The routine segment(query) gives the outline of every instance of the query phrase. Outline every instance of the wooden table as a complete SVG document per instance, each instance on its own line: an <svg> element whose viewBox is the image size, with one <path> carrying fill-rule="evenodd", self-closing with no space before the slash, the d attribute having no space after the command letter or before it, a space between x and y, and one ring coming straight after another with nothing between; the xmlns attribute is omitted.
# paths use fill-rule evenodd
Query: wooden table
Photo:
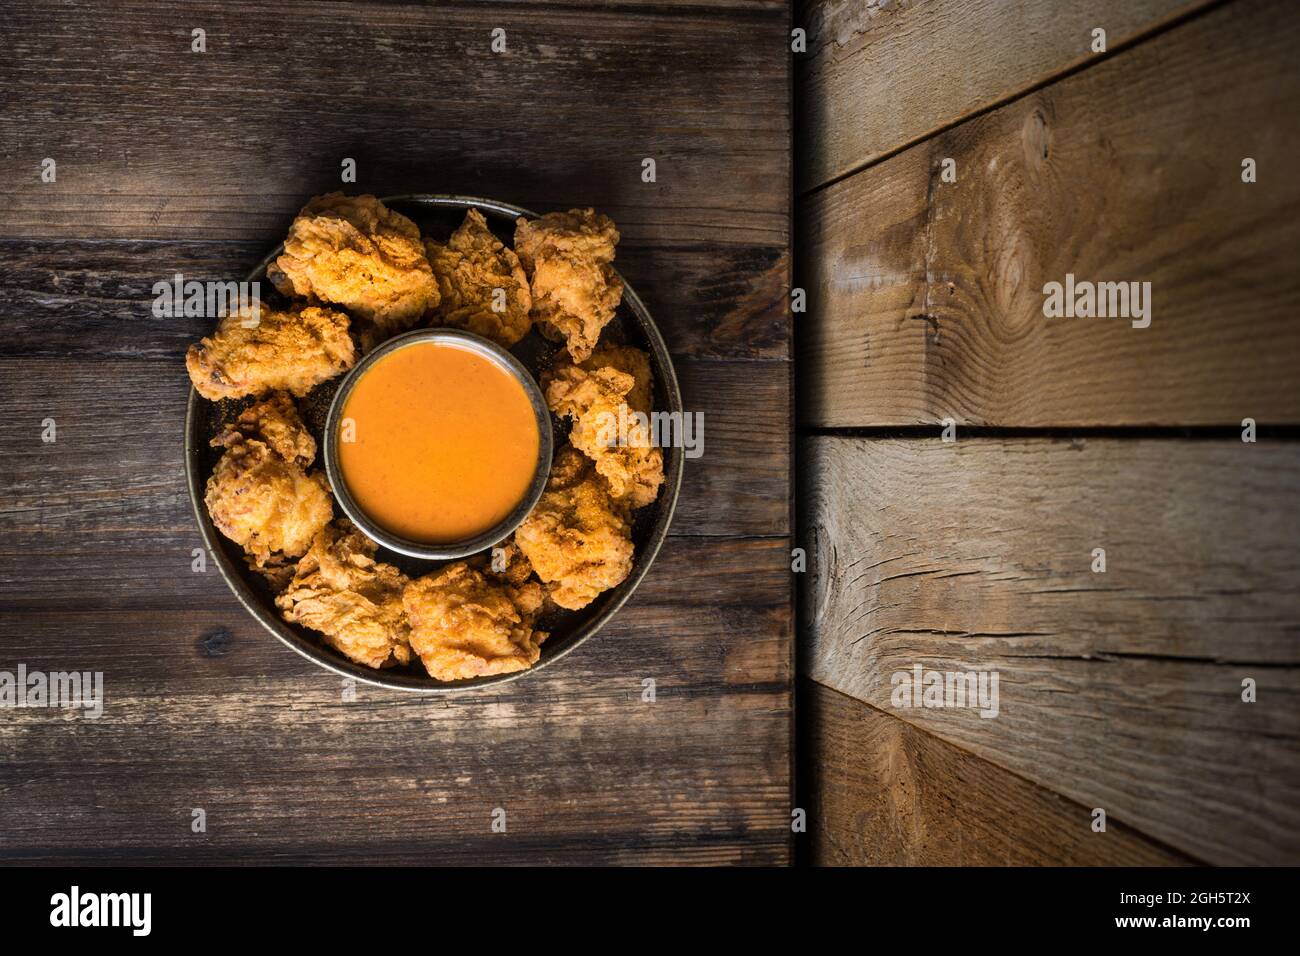
<svg viewBox="0 0 1300 956"><path fill-rule="evenodd" d="M0 710L0 857L9 860L223 862L787 862L791 854L792 618L790 440L789 196L790 192L789 6L779 0L473 4L279 2L10 4L0 22L0 133L4 199L0 206L0 592L0 669L103 671L106 702L101 719L52 709ZM214 568L192 572L192 549L201 545L182 482L183 351L210 323L150 316L151 286L177 272L199 279L238 279L280 239L295 209L311 195L339 187L383 195L429 191L493 196L542 211L591 204L615 217L623 234L618 265L655 314L674 354L688 409L705 413L705 456L689 463L672 537L632 601L604 632L551 670L489 692L433 700L360 686L350 701L339 679L292 654L242 611ZM339 183L344 159L357 161L356 185ZM492 832L494 809L506 809L506 833ZM642 182L643 159L655 159L656 182ZM56 181L42 182L43 159L55 159ZM56 442L42 442L44 420L56 420ZM643 679L655 679L656 701L642 701ZM495 29L505 30L506 52L491 52ZM205 30L206 53L192 51L194 29Z"/></svg>

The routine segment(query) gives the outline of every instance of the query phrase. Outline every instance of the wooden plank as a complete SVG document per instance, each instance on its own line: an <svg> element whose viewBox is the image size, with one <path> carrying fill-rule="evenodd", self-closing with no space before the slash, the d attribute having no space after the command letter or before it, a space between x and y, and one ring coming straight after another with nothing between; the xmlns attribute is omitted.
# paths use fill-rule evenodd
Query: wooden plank
<svg viewBox="0 0 1300 956"><path fill-rule="evenodd" d="M191 525L183 471L183 421L189 386L178 352L175 362L36 358L0 358L0 402L8 411L0 420L0 448L5 449L0 471L0 526L6 533L75 531L89 527L127 529L145 533ZM704 415L703 455L688 461L673 526L676 533L702 535L786 535L790 527L790 426L788 402L790 370L788 363L740 363L685 359L676 364L687 410ZM52 417L57 425L57 442L41 442L42 421Z"/></svg>
<svg viewBox="0 0 1300 956"><path fill-rule="evenodd" d="M1110 823L1105 833L1093 832L1089 810L878 710L814 682L801 680L799 690L801 757L815 772L808 776L809 828L814 864L861 866L1130 866L1186 865L1197 861L1151 841L1123 823Z"/></svg>
<svg viewBox="0 0 1300 956"><path fill-rule="evenodd" d="M812 678L906 721L1172 846L1213 863L1292 862L1300 858L1300 658L1294 569L1300 561L1300 446L1229 441L862 440L825 437L806 444L812 562L804 669ZM1001 708L992 720L965 709L893 709L891 677L916 665L936 671L998 671ZM1257 681L1259 703L1240 701L1244 678ZM1095 548L1105 548L1106 573L1092 572Z"/></svg>
<svg viewBox="0 0 1300 956"><path fill-rule="evenodd" d="M809 291L809 331L802 351L810 369L801 415L810 426L841 427L926 423L944 420L1003 426L1128 425L1197 425L1300 421L1300 327L1292 320L1300 301L1300 277L1290 265L1300 256L1300 184L1284 172L1300 147L1300 127L1284 121L1300 103L1300 26L1288 4L1272 0L1243 0L1205 14L1086 70L950 130L813 196L802 209ZM1151 282L1151 326L1135 329L1127 318L1044 318L1045 283L1066 281L1067 273L1085 281ZM1259 183L1242 183L1242 157L1258 161ZM956 161L957 183L938 178L945 157Z"/></svg>
<svg viewBox="0 0 1300 956"><path fill-rule="evenodd" d="M539 210L591 204L613 216L627 238L639 242L698 242L703 234L718 243L785 248L789 239L790 133L788 22L767 12L547 7L254 2L176 4L153 2L56 7L32 2L9 4L0 27L0 86L8 94L0 134L7 147L0 159L0 236L206 238L270 241L306 196L339 187L342 158L357 160L356 190L381 193L434 192L492 196ZM207 53L189 52L194 27L207 30ZM507 53L491 52L491 29L506 29ZM56 183L40 182L44 157L58 162ZM644 158L656 159L656 182L641 181Z"/></svg>
<svg viewBox="0 0 1300 956"><path fill-rule="evenodd" d="M126 626L157 636L150 649L171 661L167 681L124 673L135 653L105 668L105 711L96 721L61 710L17 709L0 726L0 858L77 861L112 850L119 859L246 861L288 860L394 862L786 862L789 855L789 691L780 679L761 685L727 684L765 675L743 644L750 639L789 645L780 623L748 611L734 619L728 672L714 646L724 622L703 612L687 624L678 613L640 618L639 631L622 624L548 671L499 693L436 702L360 686L354 703L343 699L340 680L309 666L230 613L118 615L115 626L93 613L17 620L34 639L63 640L74 625L94 643L128 644ZM221 656L205 657L192 633L225 629ZM509 833L497 839L488 828L495 807L507 809ZM190 833L190 810L207 810L208 834ZM657 700L643 703L641 680L657 678ZM65 650L56 660L60 669L78 664ZM46 656L27 654L33 668Z"/></svg>
<svg viewBox="0 0 1300 956"><path fill-rule="evenodd" d="M1095 0L1087 4L1002 0L881 3L864 0L809 0L801 5L796 20L808 32L808 53L798 59L799 100L807 137L800 157L798 189L806 191L848 173L979 110L1009 98L1053 76L1099 56L1092 51L1093 28L1104 28L1110 51L1186 13L1208 6L1211 0Z"/></svg>
<svg viewBox="0 0 1300 956"><path fill-rule="evenodd" d="M0 240L0 319L9 333L0 344L0 356L176 357L215 323L201 318L158 320L149 313L154 282L169 281L176 272L201 281L241 280L274 246L278 236L263 244L250 243L126 240L115 242L91 241ZM790 359L789 254L771 247L697 244L619 244L617 264L622 274L647 305L674 355L740 360L786 360Z"/></svg>

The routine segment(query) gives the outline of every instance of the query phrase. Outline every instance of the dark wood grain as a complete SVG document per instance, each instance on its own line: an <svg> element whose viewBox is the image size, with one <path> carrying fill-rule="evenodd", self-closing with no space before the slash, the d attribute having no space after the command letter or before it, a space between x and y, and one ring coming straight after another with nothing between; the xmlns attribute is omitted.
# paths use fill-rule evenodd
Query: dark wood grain
<svg viewBox="0 0 1300 956"><path fill-rule="evenodd" d="M1102 439L1055 441L1034 439L868 440L822 437L801 446L808 470L809 630L801 647L806 675L933 734L1197 858L1213 863L1294 863L1300 855L1300 657L1295 569L1300 561L1300 446L1292 443ZM893 708L892 676L920 664L925 670L999 673L1000 712L988 720L970 709ZM1258 702L1242 702L1243 680L1256 681ZM1093 571L1097 547L1105 550L1105 572Z"/></svg>
<svg viewBox="0 0 1300 956"><path fill-rule="evenodd" d="M0 821L4 857L76 860L115 849L128 858L241 861L273 859L482 862L513 860L779 862L786 857L789 835L789 669L770 666L789 647L787 609L628 608L608 631L553 670L499 692L437 702L359 686L354 703L343 700L341 681L291 654L233 606L220 610L125 612L105 620L102 610L11 615L5 657L12 660L15 640L29 666L94 668L105 671L105 713L96 721L53 710L16 710L0 727L0 748L6 753ZM507 808L511 833L494 840L488 825L493 807ZM208 809L207 837L189 833L192 807ZM64 643L68 634L77 634L80 653L40 651ZM657 681L655 703L640 699L645 678Z"/></svg>
<svg viewBox="0 0 1300 956"><path fill-rule="evenodd" d="M213 322L208 319L156 319L151 313L154 282L171 280L176 273L202 281L240 281L283 238L277 233L264 243L238 242L37 240L0 240L0 286L7 293L0 303L0 320L7 332L0 346L0 356L83 355L90 358L177 358L194 339L209 332ZM675 356L748 361L788 361L791 329L788 306L789 256L772 247L721 246L709 243L636 245L625 242L619 246L617 264L626 281L641 295Z"/></svg>
<svg viewBox="0 0 1300 956"><path fill-rule="evenodd" d="M249 2L176 4L153 2L62 6L10 3L0 26L6 108L0 115L0 236L266 239L277 235L307 195L339 187L342 158L358 160L357 190L386 194L441 192L489 196L540 210L590 204L613 216L630 241L787 246L789 231L789 26L781 9L727 14L664 7L585 9L571 7ZM42 184L39 164L47 155L58 161L58 182ZM208 53L190 53L190 30L206 29ZM491 29L507 31L507 53L490 52ZM642 159L656 159L657 182L642 182Z"/></svg>
<svg viewBox="0 0 1300 956"><path fill-rule="evenodd" d="M1300 104L1300 27L1291 4L1277 0L1241 0L1207 12L992 112L970 120L820 191L800 208L809 274L808 377L801 414L810 426L849 427L936 422L945 419L995 426L1231 425L1250 417L1261 423L1300 423L1300 326L1293 320L1300 294L1294 263L1300 255L1300 185L1286 172L1300 146L1300 128L1286 120ZM1150 327L1134 329L1126 318L1045 318L1043 286L1071 275L1088 282L1150 282ZM1242 161L1249 156L1258 163L1258 182L1242 182ZM956 183L941 180L941 166L948 157L956 162Z"/></svg>
<svg viewBox="0 0 1300 956"><path fill-rule="evenodd" d="M1091 810L934 737L889 714L807 679L799 683L801 745L811 749L802 759L818 770L805 781L811 796L808 810L813 862L824 866L1148 866L1193 864L1196 860L1152 841L1124 823L1110 821L1104 833L1093 832Z"/></svg>
<svg viewBox="0 0 1300 956"><path fill-rule="evenodd" d="M790 560L789 73L788 3L700 0L470 4L272 2L10 5L0 23L0 136L0 325L0 667L103 670L106 713L96 721L60 710L8 710L0 724L0 859L35 861L465 863L788 863L790 854L793 633ZM191 571L192 549L201 546L182 479L183 351L211 323L150 316L151 284L178 271L196 279L238 279L280 240L293 211L312 193L339 187L339 160L358 159L357 193L456 192L496 197L543 210L591 204L615 217L622 233L617 265L651 309L674 355L688 410L705 413L705 456L689 462L671 537L636 594L600 635L549 669L489 692L435 701L362 686L346 701L343 681L291 653L242 610L214 569ZM490 29L507 29L509 53L489 54ZM189 53L189 30L207 29L209 53ZM42 157L58 159L57 183L39 182ZM191 833L191 809L208 811L207 834ZM658 182L641 182L642 158L656 158ZM490 831L494 808L507 810L507 834ZM43 419L58 421L57 442L40 442ZM655 680L656 701L642 702L644 679Z"/></svg>

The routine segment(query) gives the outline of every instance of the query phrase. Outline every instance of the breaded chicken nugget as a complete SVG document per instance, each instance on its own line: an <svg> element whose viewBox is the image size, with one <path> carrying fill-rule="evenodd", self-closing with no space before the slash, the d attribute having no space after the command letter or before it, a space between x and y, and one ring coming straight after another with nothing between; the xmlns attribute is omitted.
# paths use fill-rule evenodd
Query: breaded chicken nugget
<svg viewBox="0 0 1300 956"><path fill-rule="evenodd" d="M296 573L276 602L285 620L320 632L328 644L355 662L376 669L410 662L409 630L402 602L403 589L409 581L398 568L374 560L377 545L344 519L326 526L318 533L308 553L298 562Z"/></svg>
<svg viewBox="0 0 1300 956"><path fill-rule="evenodd" d="M524 337L531 327L532 299L527 279L515 253L495 237L478 209L471 209L446 244L425 240L426 253L438 283L441 301L429 317L432 324L460 328L482 336L508 348Z"/></svg>
<svg viewBox="0 0 1300 956"><path fill-rule="evenodd" d="M464 561L452 563L435 573L409 582L404 592L403 601L411 628L410 643L431 676L442 681L513 672L531 667L540 657L540 646L548 635L533 628L543 600L542 588L534 581L515 586L490 578Z"/></svg>
<svg viewBox="0 0 1300 956"><path fill-rule="evenodd" d="M580 364L562 363L543 376L543 386L549 409L572 421L569 442L594 462L597 471L608 483L611 497L635 509L653 503L665 478L662 450L654 446L649 424L652 382L648 355L633 347L601 348Z"/></svg>
<svg viewBox="0 0 1300 956"><path fill-rule="evenodd" d="M603 329L612 319L621 300L624 285L611 265L619 235L611 219L590 209L551 213L531 222L521 217L517 222L514 248L530 278L533 301L533 316L542 332L552 339L564 341L573 361L582 361L590 355Z"/></svg>
<svg viewBox="0 0 1300 956"><path fill-rule="evenodd" d="M567 609L581 609L602 592L621 583L631 571L633 554L630 525L625 507L610 498L605 482L595 473L592 463L577 451L566 447L560 451L553 465L547 488L536 507L515 533L515 540L556 604Z"/></svg>
<svg viewBox="0 0 1300 956"><path fill-rule="evenodd" d="M357 357L350 334L348 316L335 310L315 307L278 311L261 303L256 321L248 310L233 313L222 319L215 334L190 347L185 360L191 380L198 393L210 401L260 395L273 390L286 390L301 398L317 385L351 368Z"/></svg>
<svg viewBox="0 0 1300 956"><path fill-rule="evenodd" d="M285 459L263 440L243 439L231 443L217 463L207 483L205 502L214 525L220 532L243 548L259 568L273 566L285 557L296 557L306 552L316 534L332 518L333 508L328 483L323 472L305 473L301 465Z"/></svg>
<svg viewBox="0 0 1300 956"><path fill-rule="evenodd" d="M235 421L224 428L210 443L214 446L227 447L250 438L259 438L266 442L276 454L290 462L306 467L314 461L317 447L315 440L303 423L291 397L286 392L275 392L266 399L249 406L243 410Z"/></svg>
<svg viewBox="0 0 1300 956"><path fill-rule="evenodd" d="M351 197L335 192L313 198L303 207L291 225L283 254L267 269L267 276L283 294L303 296L342 306L361 322L357 332L364 351L397 333L413 327L427 310L439 304L439 293L416 226L410 219L392 210L371 195Z"/></svg>

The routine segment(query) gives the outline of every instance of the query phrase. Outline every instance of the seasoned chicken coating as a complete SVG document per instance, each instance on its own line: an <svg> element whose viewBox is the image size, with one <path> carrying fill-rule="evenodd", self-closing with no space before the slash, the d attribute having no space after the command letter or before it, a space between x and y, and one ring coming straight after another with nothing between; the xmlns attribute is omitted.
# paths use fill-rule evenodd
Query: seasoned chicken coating
<svg viewBox="0 0 1300 956"><path fill-rule="evenodd" d="M547 488L536 507L515 533L515 540L556 604L569 610L583 608L602 592L621 583L631 571L633 552L630 524L624 505L610 499L605 482L595 473L591 462L572 448L563 448L554 462Z"/></svg>
<svg viewBox="0 0 1300 956"><path fill-rule="evenodd" d="M302 296L342 306L361 322L358 332L364 351L417 323L425 312L439 303L439 293L416 226L410 219L392 210L372 195L351 197L335 192L310 199L294 220L284 244L285 250L267 270L267 276L283 294Z"/></svg>
<svg viewBox="0 0 1300 956"><path fill-rule="evenodd" d="M460 328L482 336L508 349L524 337L530 329L532 300L527 279L516 254L495 237L478 209L471 209L446 244L425 240L426 253L438 283L441 300L431 316L432 324Z"/></svg>
<svg viewBox="0 0 1300 956"><path fill-rule="evenodd" d="M612 220L589 209L552 213L531 222L521 218L516 222L515 249L530 279L533 302L533 316L542 332L552 339L564 340L573 361L582 361L590 355L603 329L612 319L621 300L624 285L611 265L619 235Z"/></svg>
<svg viewBox="0 0 1300 956"><path fill-rule="evenodd" d="M215 446L229 446L250 438L259 438L266 442L276 454L287 461L306 467L314 460L317 448L315 440L303 423L291 397L286 392L275 392L266 399L249 406L211 442Z"/></svg>
<svg viewBox="0 0 1300 956"><path fill-rule="evenodd" d="M275 601L285 619L321 633L326 643L359 664L377 669L410 662L409 631L401 596L408 580L397 567L375 561L377 545L344 519L326 526L318 533L306 555L298 563L295 575Z"/></svg>
<svg viewBox="0 0 1300 956"><path fill-rule="evenodd" d="M210 441L211 446L228 448L209 481L207 493L210 513L217 528L246 548L245 560L250 569L262 576L276 593L291 579L303 536L311 536L318 524L328 520L333 508L327 496L323 508L316 483L308 483L303 471L315 458L317 444L304 425L290 396L278 391L266 399L248 406Z"/></svg>
<svg viewBox="0 0 1300 956"><path fill-rule="evenodd" d="M634 377L634 385L625 398L630 409L646 413L651 412L653 401L653 377L649 355L643 350L630 346L605 346L595 350L589 358L579 365L588 372L603 367L612 367Z"/></svg>
<svg viewBox="0 0 1300 956"><path fill-rule="evenodd" d="M273 390L285 390L301 398L317 385L344 372L356 362L355 347L349 335L348 316L332 309L310 307L281 312L262 303L256 321L247 309L223 317L215 334L188 348L186 366L195 389L206 399L217 400L260 395Z"/></svg>
<svg viewBox="0 0 1300 956"><path fill-rule="evenodd" d="M439 680L454 680L512 672L531 667L540 657L540 646L549 635L534 630L535 619L543 604L543 589L534 581L515 586L489 577L463 560L446 566L433 574L411 581L404 590L403 601L411 628L410 643L430 675Z"/></svg>
<svg viewBox="0 0 1300 956"><path fill-rule="evenodd" d="M608 482L611 497L635 509L654 502L664 479L663 451L654 445L649 416L652 381L648 357L637 348L621 347L596 350L584 363L560 363L542 378L548 407L558 415L571 419L570 443L594 461L597 472Z"/></svg>
<svg viewBox="0 0 1300 956"><path fill-rule="evenodd" d="M265 440L242 439L231 442L213 470L206 487L205 502L213 523L220 532L242 547L257 567L273 567L284 558L296 557L306 552L317 532L331 520L333 509L328 483L323 472L306 473L302 466L281 456Z"/></svg>

